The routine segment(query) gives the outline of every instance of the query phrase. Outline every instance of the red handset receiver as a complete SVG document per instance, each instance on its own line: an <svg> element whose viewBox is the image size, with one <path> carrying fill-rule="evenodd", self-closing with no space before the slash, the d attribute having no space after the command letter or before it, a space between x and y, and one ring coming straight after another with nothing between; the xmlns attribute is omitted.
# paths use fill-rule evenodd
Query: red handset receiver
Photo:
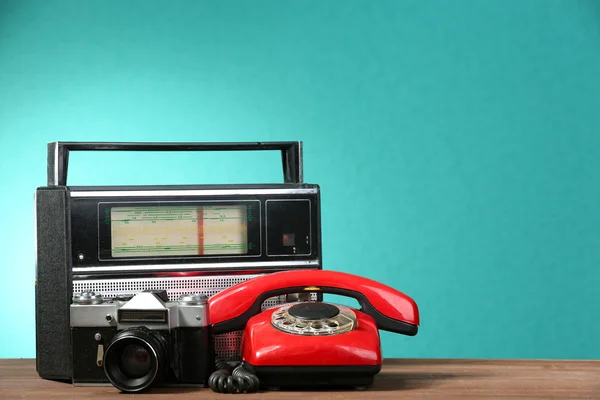
<svg viewBox="0 0 600 400"><path fill-rule="evenodd" d="M261 312L262 303L270 297L308 291L348 296L357 300L361 307L361 311L371 316L375 321L379 329L411 336L417 335L420 319L417 305L413 299L395 289L376 281L348 273L326 270L296 270L274 273L249 280L223 290L209 299L209 311L211 324L215 335L244 329L247 322L251 317Z"/></svg>

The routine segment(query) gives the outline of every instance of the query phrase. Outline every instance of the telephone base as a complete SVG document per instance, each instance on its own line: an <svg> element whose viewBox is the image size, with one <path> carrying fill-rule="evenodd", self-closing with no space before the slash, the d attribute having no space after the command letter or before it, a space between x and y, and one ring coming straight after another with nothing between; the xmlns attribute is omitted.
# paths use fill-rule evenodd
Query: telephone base
<svg viewBox="0 0 600 400"><path fill-rule="evenodd" d="M258 376L262 388L294 389L295 388L330 388L334 387L345 388L354 388L357 390L363 390L372 385L376 374L380 372L382 366L378 365L353 366L254 366L246 362L243 363L244 368Z"/></svg>

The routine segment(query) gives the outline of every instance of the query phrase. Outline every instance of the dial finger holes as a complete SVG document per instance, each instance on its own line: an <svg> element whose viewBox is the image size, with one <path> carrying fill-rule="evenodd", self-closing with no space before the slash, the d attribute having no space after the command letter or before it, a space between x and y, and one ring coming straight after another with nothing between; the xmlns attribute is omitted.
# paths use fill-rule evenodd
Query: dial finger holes
<svg viewBox="0 0 600 400"><path fill-rule="evenodd" d="M272 326L282 331L293 334L311 336L320 336L335 335L345 333L354 329L355 325L355 318L352 310L340 305L335 305L336 311L339 311L335 316L333 312L326 313L332 311L332 307L325 307L319 303L312 307L307 304L301 305L294 305L295 309L293 313L290 313L291 308L281 308L274 311L271 317L271 322Z"/></svg>

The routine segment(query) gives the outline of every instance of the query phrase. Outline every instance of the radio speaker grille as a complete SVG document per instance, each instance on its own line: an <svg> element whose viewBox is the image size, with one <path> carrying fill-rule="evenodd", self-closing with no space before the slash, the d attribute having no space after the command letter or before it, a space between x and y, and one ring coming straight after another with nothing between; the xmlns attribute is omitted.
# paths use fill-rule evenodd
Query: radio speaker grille
<svg viewBox="0 0 600 400"><path fill-rule="evenodd" d="M85 290L90 290L106 298L118 295L130 295L146 290L166 290L170 301L175 301L183 294L198 292L203 293L209 297L229 287L255 277L261 276L263 274L243 275L188 277L166 277L123 279L73 280L73 293L79 293ZM217 357L226 360L240 360L239 350L241 341L241 331L218 335L215 335L215 352ZM267 299L263 304L262 308L264 309L285 303L285 295Z"/></svg>

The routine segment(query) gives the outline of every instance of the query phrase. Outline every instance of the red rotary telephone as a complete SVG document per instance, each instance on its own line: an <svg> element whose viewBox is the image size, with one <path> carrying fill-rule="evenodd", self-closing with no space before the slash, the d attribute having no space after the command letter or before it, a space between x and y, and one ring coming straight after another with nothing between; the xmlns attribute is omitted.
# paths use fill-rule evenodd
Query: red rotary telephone
<svg viewBox="0 0 600 400"><path fill-rule="evenodd" d="M312 386L349 386L364 388L372 384L374 377L381 369L381 355L379 329L411 336L416 335L420 321L417 304L409 297L390 287L369 279L346 273L324 270L297 270L273 273L249 280L230 287L209 299L209 315L214 335L243 330L241 350L242 362L236 366L217 360L217 369L209 379L209 385L214 391L230 393L257 391L260 387L273 388ZM361 306L360 310L340 305L314 301L289 303L271 308L261 312L261 306L266 299L276 296L303 292L327 293L355 298Z"/></svg>

